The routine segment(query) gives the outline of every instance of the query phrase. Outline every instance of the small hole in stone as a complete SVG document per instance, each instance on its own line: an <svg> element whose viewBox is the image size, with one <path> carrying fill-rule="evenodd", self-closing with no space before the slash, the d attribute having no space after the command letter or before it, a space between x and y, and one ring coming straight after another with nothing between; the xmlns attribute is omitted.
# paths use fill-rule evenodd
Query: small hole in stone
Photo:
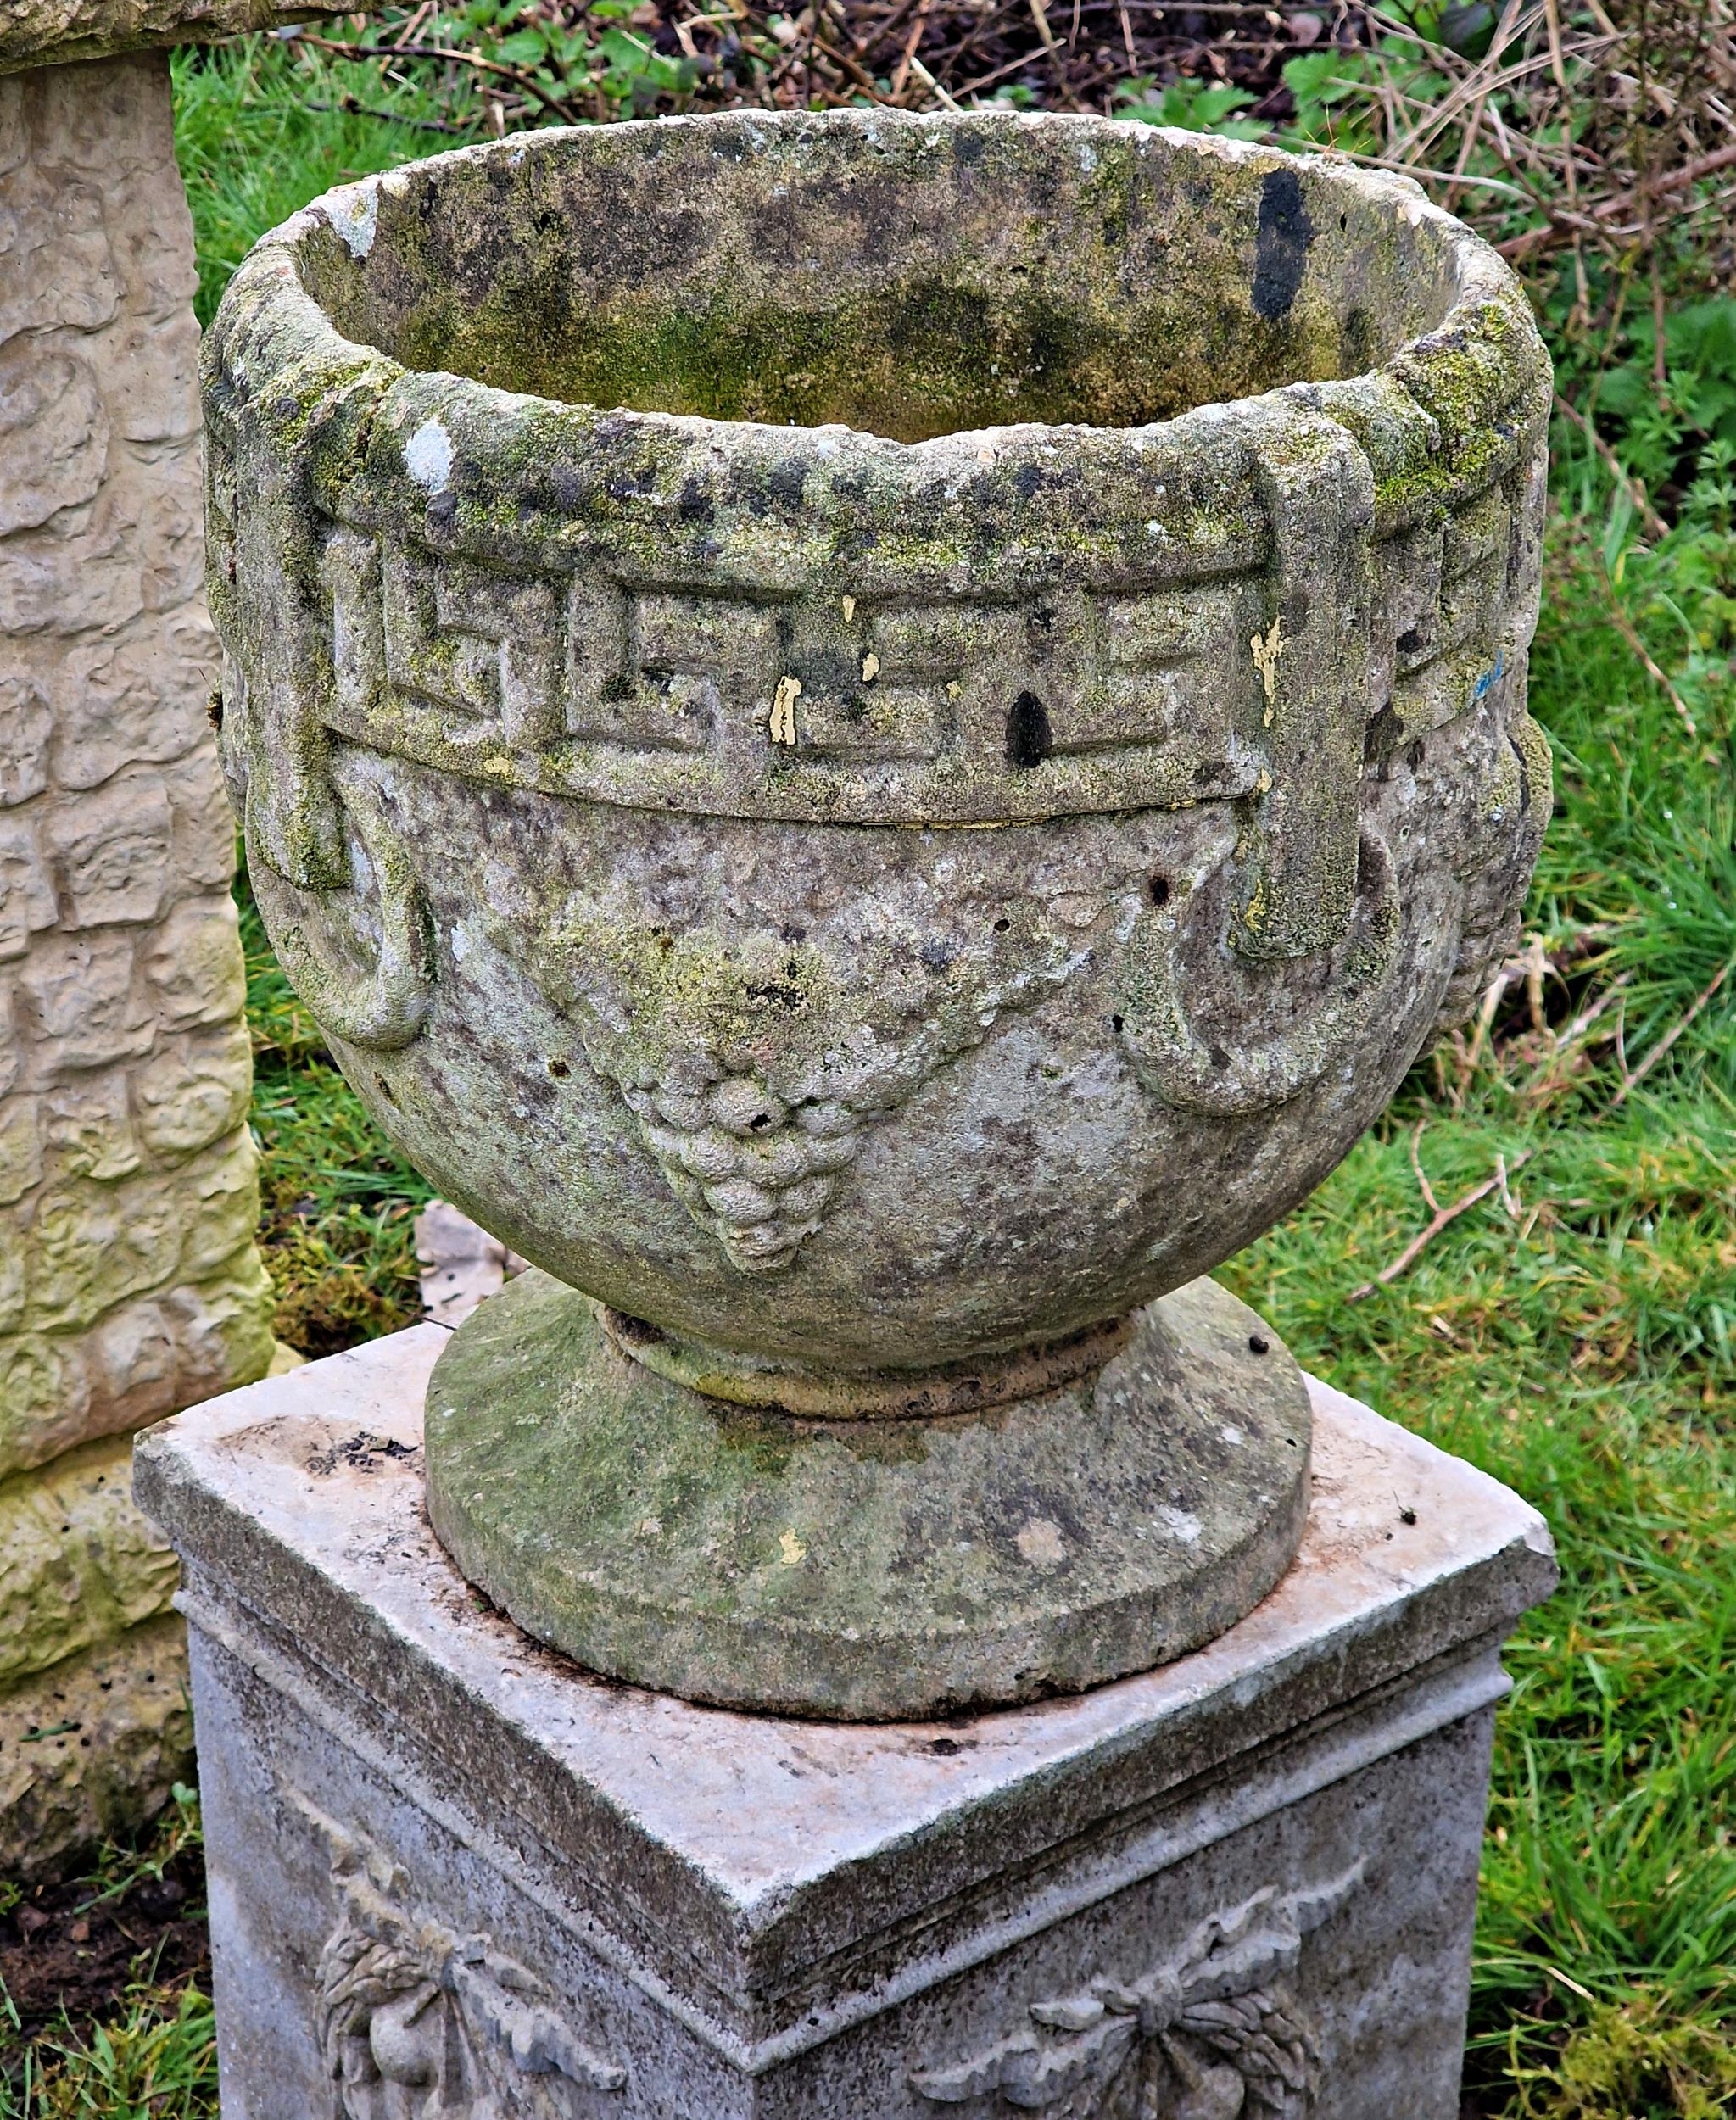
<svg viewBox="0 0 1736 2120"><path fill-rule="evenodd" d="M1125 1028L1125 1020L1123 1016L1119 1013L1113 1015L1111 1019L1113 1027L1117 1033L1120 1033Z"/></svg>
<svg viewBox="0 0 1736 2120"><path fill-rule="evenodd" d="M1419 652L1425 645L1425 639L1421 628L1412 628L1398 637L1397 645L1401 654L1410 655Z"/></svg>
<svg viewBox="0 0 1736 2120"><path fill-rule="evenodd" d="M1270 1352L1270 1343L1266 1338L1258 1334L1249 1335L1248 1345L1251 1351L1256 1354L1263 1355Z"/></svg>
<svg viewBox="0 0 1736 2120"><path fill-rule="evenodd" d="M1008 716L1006 755L1008 763L1019 769L1034 769L1050 756L1053 744L1047 713L1041 700L1031 691L1020 692Z"/></svg>
<svg viewBox="0 0 1736 2120"><path fill-rule="evenodd" d="M549 1061L547 1066L550 1075L557 1080L566 1080L571 1075L570 1064L563 1059L555 1058Z"/></svg>
<svg viewBox="0 0 1736 2120"><path fill-rule="evenodd" d="M769 1113L761 1113L754 1117L750 1123L750 1130L756 1132L761 1132L770 1127L773 1122Z"/></svg>
<svg viewBox="0 0 1736 2120"><path fill-rule="evenodd" d="M380 1091L394 1107L398 1107L399 1101L390 1083L384 1076L377 1074L376 1080Z"/></svg>
<svg viewBox="0 0 1736 2120"><path fill-rule="evenodd" d="M995 933L1006 933L1010 929L1011 921L1004 917L996 919L993 923Z"/></svg>
<svg viewBox="0 0 1736 2120"><path fill-rule="evenodd" d="M1149 895L1153 905L1161 908L1168 903L1170 895L1170 885L1167 877L1158 874L1152 877L1149 883Z"/></svg>
<svg viewBox="0 0 1736 2120"><path fill-rule="evenodd" d="M956 1756L963 1749L957 1741L946 1738L941 1738L931 1741L928 1748L933 1754L945 1757Z"/></svg>

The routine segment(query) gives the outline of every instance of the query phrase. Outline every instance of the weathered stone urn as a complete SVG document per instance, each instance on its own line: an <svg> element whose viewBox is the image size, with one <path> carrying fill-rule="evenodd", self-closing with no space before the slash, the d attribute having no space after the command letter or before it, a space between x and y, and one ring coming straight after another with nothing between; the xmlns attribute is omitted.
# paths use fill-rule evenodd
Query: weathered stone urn
<svg viewBox="0 0 1736 2120"><path fill-rule="evenodd" d="M457 1333L428 1386L427 1492L433 1527L465 1572L526 1628L597 1669L706 1700L871 1719L1075 1690L1193 1648L1264 1597L1292 1559L1308 1504L1309 1404L1297 1366L1255 1316L1200 1276L1269 1226L1337 1163L1508 940L1549 806L1548 750L1525 711L1526 651L1536 611L1549 365L1521 290L1496 255L1404 181L1211 139L1077 117L724 116L516 137L328 194L258 246L228 293L206 350L212 605L226 647L220 742L276 950L378 1121L436 1184L539 1266Z"/></svg>

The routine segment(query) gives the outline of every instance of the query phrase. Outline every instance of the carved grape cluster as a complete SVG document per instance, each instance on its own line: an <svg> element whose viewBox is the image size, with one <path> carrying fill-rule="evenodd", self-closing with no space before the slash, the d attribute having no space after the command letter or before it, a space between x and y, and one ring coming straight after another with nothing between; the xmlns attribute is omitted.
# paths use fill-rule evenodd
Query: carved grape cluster
<svg viewBox="0 0 1736 2120"><path fill-rule="evenodd" d="M840 1172L857 1153L863 1117L842 1102L810 1100L791 1108L755 1074L710 1068L717 1079L702 1085L663 1081L650 1089L623 1082L622 1093L677 1196L702 1226L713 1232L738 1269L751 1273L773 1272L788 1264L801 1244L818 1229Z"/></svg>

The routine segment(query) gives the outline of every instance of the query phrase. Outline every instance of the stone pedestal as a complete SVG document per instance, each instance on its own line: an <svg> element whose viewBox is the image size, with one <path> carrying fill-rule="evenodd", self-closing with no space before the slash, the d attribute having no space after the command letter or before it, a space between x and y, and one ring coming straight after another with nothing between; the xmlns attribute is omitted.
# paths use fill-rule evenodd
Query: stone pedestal
<svg viewBox="0 0 1736 2120"><path fill-rule="evenodd" d="M148 54L78 66L48 64L0 78L0 1873L33 1872L154 1810L192 1764L181 1629L168 1610L174 1559L151 1542L126 1498L130 1431L144 1421L262 1374L272 1358L271 1292L253 1241L258 1210L242 956L230 893L235 839L205 712L217 656L204 598L193 231L174 157L167 57ZM17 55L21 17L0 20L0 70Z"/></svg>
<svg viewBox="0 0 1736 2120"><path fill-rule="evenodd" d="M466 1585L427 1530L420 1461L423 1390L446 1333L430 1325L207 1403L140 1440L137 1492L182 1554L204 1795L225 2120L526 2116L631 2120L896 2120L1042 2112L1056 2120L1454 2120L1489 1747L1503 1636L1556 1579L1541 1518L1496 1483L1316 1383L1314 1503L1300 1556L1279 1587L1228 1634L1180 1662L1080 1697L941 1723L849 1727L712 1710L594 1679L520 1634Z"/></svg>
<svg viewBox="0 0 1736 2120"><path fill-rule="evenodd" d="M176 1570L126 1499L130 1431L166 1411L261 1374L273 1359L271 1292L252 1241L257 1212L242 957L230 895L235 839L206 717L218 656L204 605L193 227L175 156L168 56L142 48L209 39L332 10L265 0L5 0L0 6L0 1875L36 1875L152 1815L192 1765L183 1632L168 1609Z"/></svg>

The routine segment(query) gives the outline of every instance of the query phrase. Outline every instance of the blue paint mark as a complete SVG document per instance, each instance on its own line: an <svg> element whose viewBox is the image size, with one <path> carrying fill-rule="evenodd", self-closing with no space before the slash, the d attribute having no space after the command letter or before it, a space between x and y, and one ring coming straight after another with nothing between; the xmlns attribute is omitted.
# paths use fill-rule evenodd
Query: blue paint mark
<svg viewBox="0 0 1736 2120"><path fill-rule="evenodd" d="M1482 700L1503 675L1504 668L1504 651L1498 658L1493 668L1479 678L1474 689L1473 703Z"/></svg>

